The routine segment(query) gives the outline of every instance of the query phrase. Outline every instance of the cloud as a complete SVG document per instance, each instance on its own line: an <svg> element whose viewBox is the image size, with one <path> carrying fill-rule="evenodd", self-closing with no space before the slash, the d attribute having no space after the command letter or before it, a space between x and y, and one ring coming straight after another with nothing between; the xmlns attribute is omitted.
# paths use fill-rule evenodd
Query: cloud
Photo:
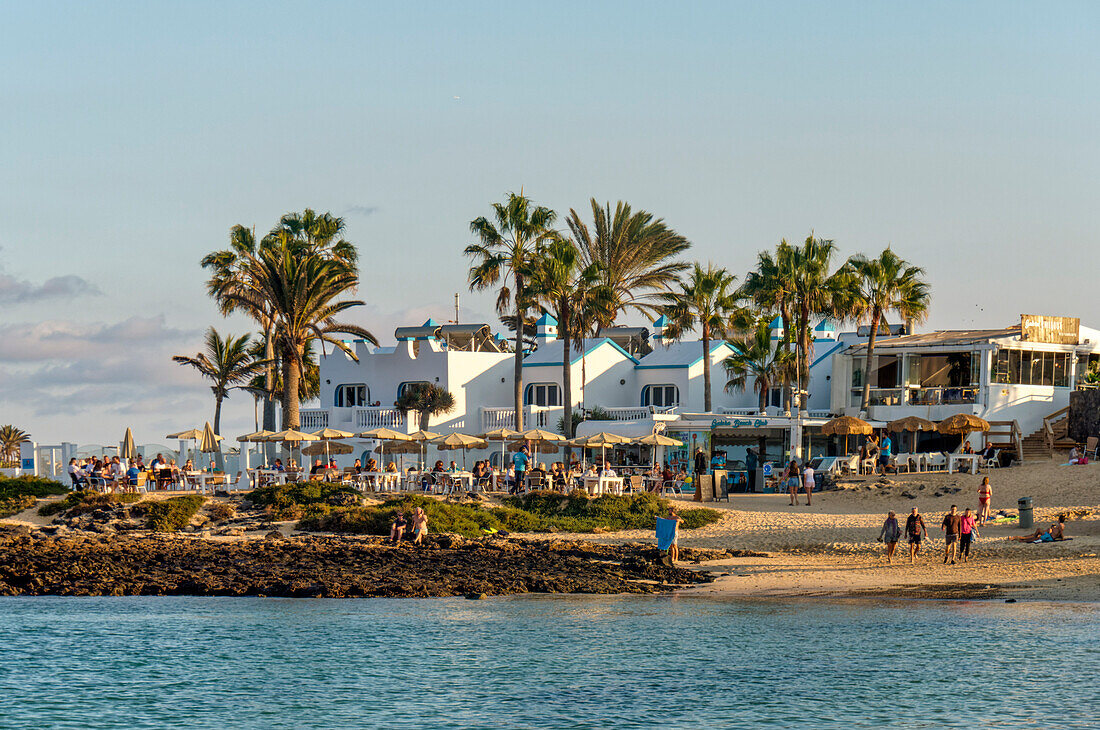
<svg viewBox="0 0 1100 730"><path fill-rule="evenodd" d="M376 206L352 205L342 212L341 216L356 215L366 217L378 211L380 209Z"/></svg>
<svg viewBox="0 0 1100 730"><path fill-rule="evenodd" d="M0 304L25 304L54 299L69 299L82 296L98 296L103 294L94 284L79 276L69 275L53 277L38 286L27 280L0 273Z"/></svg>
<svg viewBox="0 0 1100 730"><path fill-rule="evenodd" d="M151 317L132 317L114 324L93 323L87 324L63 320L53 320L36 323L15 323L0 327L0 364L7 362L29 363L63 359L72 361L90 358L110 358L124 351L141 350L160 344L176 343L197 337L197 331L168 328L163 314Z"/></svg>

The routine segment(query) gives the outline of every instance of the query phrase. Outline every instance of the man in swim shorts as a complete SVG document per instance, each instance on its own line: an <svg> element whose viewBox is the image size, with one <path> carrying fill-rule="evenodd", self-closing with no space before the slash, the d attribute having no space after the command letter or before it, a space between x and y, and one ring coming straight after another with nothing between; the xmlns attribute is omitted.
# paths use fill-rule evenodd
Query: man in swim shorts
<svg viewBox="0 0 1100 730"><path fill-rule="evenodd" d="M944 517L941 523L941 528L945 533L945 543L944 564L947 564L950 557L950 563L955 564L956 553L958 545L959 536L961 533L962 516L958 514L956 505L951 505L950 511Z"/></svg>
<svg viewBox="0 0 1100 730"><path fill-rule="evenodd" d="M910 562L913 564L917 555L919 554L922 538L927 535L927 531L923 518L919 513L917 507L913 507L911 514L907 517L906 526L906 534L908 539L910 550Z"/></svg>

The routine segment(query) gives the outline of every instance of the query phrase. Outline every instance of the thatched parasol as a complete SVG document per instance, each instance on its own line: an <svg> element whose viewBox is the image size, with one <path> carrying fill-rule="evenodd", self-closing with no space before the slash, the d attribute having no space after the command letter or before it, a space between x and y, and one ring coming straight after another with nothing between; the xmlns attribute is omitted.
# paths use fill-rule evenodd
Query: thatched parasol
<svg viewBox="0 0 1100 730"><path fill-rule="evenodd" d="M990 424L985 420L971 414L961 413L952 416L939 423L935 429L940 433L946 435L960 435L964 443L971 432L986 432L990 430Z"/></svg>
<svg viewBox="0 0 1100 730"><path fill-rule="evenodd" d="M432 442L438 449L445 450L461 449L463 453L463 469L466 469L466 451L472 448L486 448L487 444L486 440L465 434L459 433L453 433L436 439Z"/></svg>
<svg viewBox="0 0 1100 730"><path fill-rule="evenodd" d="M908 432L931 431L937 430L934 422L915 416L908 416L888 423L886 429L889 432Z"/></svg>
<svg viewBox="0 0 1100 730"><path fill-rule="evenodd" d="M383 444L388 441L393 442L412 442L412 437L407 434L395 431L391 429L382 427L384 428L377 428L362 432L356 435L360 438L378 440ZM380 448L379 452L380 456L380 466L384 461L384 451Z"/></svg>
<svg viewBox="0 0 1100 730"><path fill-rule="evenodd" d="M848 436L853 435L871 435L874 431L873 427L868 423L858 418L847 416L840 416L825 423L822 427L822 433L825 435L840 435L844 436L844 450L846 455L848 452Z"/></svg>
<svg viewBox="0 0 1100 730"><path fill-rule="evenodd" d="M355 449L351 445L338 442L334 442L327 440L316 443L302 449L301 453L305 455L316 456L324 455L327 457L332 454L349 454L353 453Z"/></svg>

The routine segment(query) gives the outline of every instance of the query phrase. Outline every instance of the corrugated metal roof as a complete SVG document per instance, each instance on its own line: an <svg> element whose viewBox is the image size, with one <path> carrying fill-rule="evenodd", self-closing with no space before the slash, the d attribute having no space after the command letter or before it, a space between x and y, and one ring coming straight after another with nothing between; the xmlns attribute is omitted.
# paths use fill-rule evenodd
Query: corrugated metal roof
<svg viewBox="0 0 1100 730"><path fill-rule="evenodd" d="M1020 325L999 329L971 330L951 330L890 337L877 340L876 351L884 349L928 347L955 347L986 343L992 340L1020 336ZM852 352L866 351L867 344L853 345Z"/></svg>

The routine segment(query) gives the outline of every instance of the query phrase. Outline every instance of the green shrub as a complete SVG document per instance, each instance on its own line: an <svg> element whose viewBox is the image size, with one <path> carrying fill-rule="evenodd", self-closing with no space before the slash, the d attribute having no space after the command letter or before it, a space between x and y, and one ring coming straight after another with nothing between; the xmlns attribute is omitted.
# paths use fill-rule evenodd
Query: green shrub
<svg viewBox="0 0 1100 730"><path fill-rule="evenodd" d="M28 495L18 495L0 499L0 518L11 516L31 507L33 507L37 500L34 496Z"/></svg>
<svg viewBox="0 0 1100 730"><path fill-rule="evenodd" d="M149 503L147 510L147 529L164 532L174 532L186 527L205 501L205 497L197 495L192 495L172 498L162 501Z"/></svg>
<svg viewBox="0 0 1100 730"><path fill-rule="evenodd" d="M24 475L19 477L9 478L0 476L0 501L15 497L31 496L37 498L41 498L68 493L69 489L60 483L47 478Z"/></svg>
<svg viewBox="0 0 1100 730"><path fill-rule="evenodd" d="M656 517L668 515L669 502L650 493L643 493L632 495L602 495L591 499L582 490L575 490L566 496L553 492L535 492L505 499L505 504L540 518L543 524L561 530L576 532L589 532L596 529L625 530L649 529L654 527ZM721 516L718 511L707 509L688 509L679 513L684 520L683 526L687 529L694 529L717 521Z"/></svg>
<svg viewBox="0 0 1100 730"><path fill-rule="evenodd" d="M280 485L273 484L260 487L249 493L248 497L255 505L267 508L266 512L269 518L275 520L299 519L303 517L318 517L328 513L331 507L330 501L339 501L338 495L347 494L354 495L357 501L360 497L360 493L351 486L315 481L307 481Z"/></svg>
<svg viewBox="0 0 1100 730"><path fill-rule="evenodd" d="M236 516L236 508L232 503L226 502L214 502L208 507L208 512L212 520L216 522L224 522Z"/></svg>
<svg viewBox="0 0 1100 730"><path fill-rule="evenodd" d="M505 527L500 518L502 510L488 509L476 504L460 504L444 502L419 495L406 495L388 500L377 506L365 507L330 508L325 514L307 517L298 523L299 530L363 534L388 535L397 511L403 511L408 517L418 505L428 514L430 532L454 533L468 537L482 536L485 529L521 529Z"/></svg>

